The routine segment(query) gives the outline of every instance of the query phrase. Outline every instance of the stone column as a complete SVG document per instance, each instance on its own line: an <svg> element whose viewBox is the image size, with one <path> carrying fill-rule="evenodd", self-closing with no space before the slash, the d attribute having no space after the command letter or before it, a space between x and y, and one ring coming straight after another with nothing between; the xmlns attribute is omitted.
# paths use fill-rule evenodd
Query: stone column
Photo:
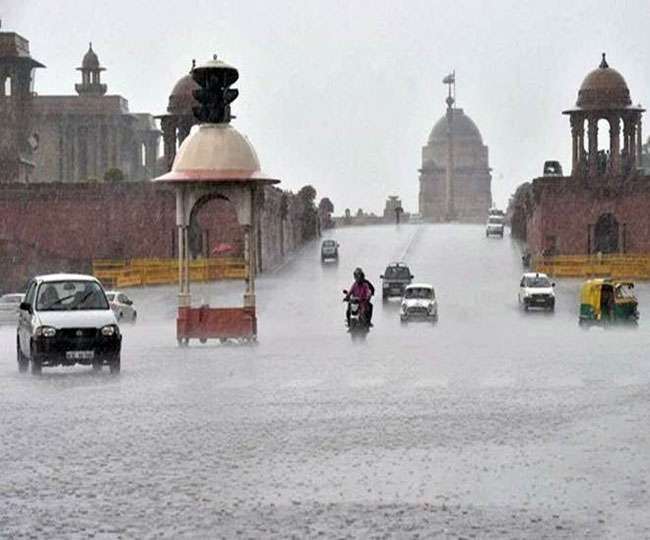
<svg viewBox="0 0 650 540"><path fill-rule="evenodd" d="M597 162L598 140L598 124L597 126L598 118L595 116L589 116L588 121L588 143L589 147L588 166L589 175L594 177L597 173Z"/></svg>
<svg viewBox="0 0 650 540"><path fill-rule="evenodd" d="M621 171L620 160L620 118L618 115L614 115L609 118L610 126L610 161L609 165L611 174L616 175L620 175Z"/></svg>
<svg viewBox="0 0 650 540"><path fill-rule="evenodd" d="M163 132L164 153L167 163L167 173L171 168L175 157L177 140L176 135L176 122L174 117L170 116L165 116L161 118L161 128Z"/></svg>

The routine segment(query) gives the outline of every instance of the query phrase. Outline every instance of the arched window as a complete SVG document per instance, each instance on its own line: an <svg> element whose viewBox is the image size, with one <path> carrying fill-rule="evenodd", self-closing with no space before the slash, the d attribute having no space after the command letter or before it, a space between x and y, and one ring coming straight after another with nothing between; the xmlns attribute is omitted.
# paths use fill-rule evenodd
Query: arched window
<svg viewBox="0 0 650 540"><path fill-rule="evenodd" d="M599 252L604 254L609 253L614 253L619 251L619 225L614 215L610 213L607 213L600 216L594 227L594 251Z"/></svg>
<svg viewBox="0 0 650 540"><path fill-rule="evenodd" d="M142 167L145 167L147 162L147 151L146 146L143 142L141 145L141 153L140 151L141 157L141 163Z"/></svg>
<svg viewBox="0 0 650 540"><path fill-rule="evenodd" d="M12 94L12 78L7 76L4 82L4 95L7 96L11 96Z"/></svg>

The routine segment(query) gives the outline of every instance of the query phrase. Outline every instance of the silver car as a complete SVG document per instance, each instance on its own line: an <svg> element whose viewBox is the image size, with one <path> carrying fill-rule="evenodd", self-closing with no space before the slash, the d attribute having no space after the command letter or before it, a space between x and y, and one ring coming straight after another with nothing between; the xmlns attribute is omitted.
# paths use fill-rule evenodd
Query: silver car
<svg viewBox="0 0 650 540"><path fill-rule="evenodd" d="M11 294L7 294L0 296L0 324L8 324L15 325L18 320L20 303L24 300L25 294L13 293Z"/></svg>
<svg viewBox="0 0 650 540"><path fill-rule="evenodd" d="M119 322L130 322L135 323L137 319L137 312L133 304L133 302L125 293L118 291L107 291L106 295L109 301L111 308L114 312L116 317Z"/></svg>

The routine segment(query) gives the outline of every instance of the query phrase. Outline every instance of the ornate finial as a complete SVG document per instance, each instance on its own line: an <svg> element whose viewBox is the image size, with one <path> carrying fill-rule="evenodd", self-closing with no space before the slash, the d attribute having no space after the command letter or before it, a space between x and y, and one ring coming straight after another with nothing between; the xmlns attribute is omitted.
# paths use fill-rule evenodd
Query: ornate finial
<svg viewBox="0 0 650 540"><path fill-rule="evenodd" d="M196 65L196 61L194 58L192 61L192 66L190 72L190 73L195 69Z"/></svg>
<svg viewBox="0 0 650 540"><path fill-rule="evenodd" d="M89 50L93 51L92 50L92 42L89 42Z"/></svg>
<svg viewBox="0 0 650 540"><path fill-rule="evenodd" d="M213 60L217 60L218 58L217 54L213 54Z"/></svg>
<svg viewBox="0 0 650 540"><path fill-rule="evenodd" d="M606 60L606 53L603 52L602 55L602 59L600 64L599 67L600 68L602 69L609 68L609 66Z"/></svg>

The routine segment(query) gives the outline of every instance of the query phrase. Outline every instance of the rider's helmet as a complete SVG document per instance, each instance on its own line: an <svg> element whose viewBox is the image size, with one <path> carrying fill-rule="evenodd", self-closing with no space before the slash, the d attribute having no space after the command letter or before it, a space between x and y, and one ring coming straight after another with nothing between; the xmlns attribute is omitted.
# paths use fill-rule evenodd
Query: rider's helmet
<svg viewBox="0 0 650 540"><path fill-rule="evenodd" d="M353 273L354 278L356 282L360 282L365 278L363 270L359 267L355 268L355 269Z"/></svg>

